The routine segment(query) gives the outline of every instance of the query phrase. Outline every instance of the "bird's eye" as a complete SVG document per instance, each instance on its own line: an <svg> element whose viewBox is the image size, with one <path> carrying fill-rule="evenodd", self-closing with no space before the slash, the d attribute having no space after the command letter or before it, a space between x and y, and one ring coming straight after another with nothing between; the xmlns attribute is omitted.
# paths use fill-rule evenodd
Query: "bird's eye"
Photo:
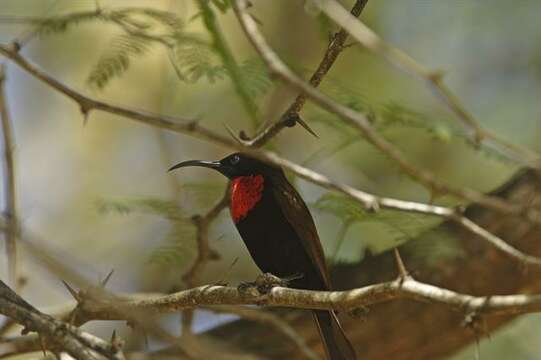
<svg viewBox="0 0 541 360"><path fill-rule="evenodd" d="M238 155L236 155L232 157L230 161L230 162L232 165L236 165L238 162L239 164L240 158Z"/></svg>

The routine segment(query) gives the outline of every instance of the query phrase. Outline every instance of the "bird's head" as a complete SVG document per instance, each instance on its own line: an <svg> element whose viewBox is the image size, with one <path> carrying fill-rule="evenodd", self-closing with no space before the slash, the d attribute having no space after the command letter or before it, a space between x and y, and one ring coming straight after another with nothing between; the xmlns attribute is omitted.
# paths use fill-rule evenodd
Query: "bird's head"
<svg viewBox="0 0 541 360"><path fill-rule="evenodd" d="M213 169L219 172L230 179L247 176L260 175L264 175L272 171L277 171L272 166L268 165L261 161L242 153L235 153L217 161L193 160L184 161L171 167L169 170L170 171L183 167L194 166L205 167Z"/></svg>

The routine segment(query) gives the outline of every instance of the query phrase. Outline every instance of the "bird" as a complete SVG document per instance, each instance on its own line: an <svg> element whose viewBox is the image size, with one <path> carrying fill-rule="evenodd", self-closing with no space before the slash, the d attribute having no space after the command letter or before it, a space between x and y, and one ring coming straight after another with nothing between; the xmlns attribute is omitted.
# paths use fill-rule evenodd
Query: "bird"
<svg viewBox="0 0 541 360"><path fill-rule="evenodd" d="M236 152L218 161L190 160L181 162L171 167L169 171L185 167L195 166L209 168L219 172L230 180L230 212L232 220L256 265L264 273L269 273L281 279L290 279L288 287L311 290L332 290L331 283L323 250L313 218L306 204L296 190L288 181L282 168L264 162L244 153ZM320 310L312 311L328 360L347 360L356 359L355 350L345 334L334 311Z"/></svg>

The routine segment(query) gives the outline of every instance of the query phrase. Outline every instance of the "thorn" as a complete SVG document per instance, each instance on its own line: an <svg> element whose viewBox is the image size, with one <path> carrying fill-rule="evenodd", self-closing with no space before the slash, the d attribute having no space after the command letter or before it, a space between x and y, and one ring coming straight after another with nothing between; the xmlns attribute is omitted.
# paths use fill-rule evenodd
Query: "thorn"
<svg viewBox="0 0 541 360"><path fill-rule="evenodd" d="M446 73L446 71L442 69L439 69L431 71L427 73L426 72L426 77L431 81L435 83L440 83L443 79Z"/></svg>
<svg viewBox="0 0 541 360"><path fill-rule="evenodd" d="M114 269L111 269L107 276L101 281L101 287L104 288L105 288L107 284L112 276L114 272Z"/></svg>
<svg viewBox="0 0 541 360"><path fill-rule="evenodd" d="M195 131L198 125L199 120L197 119L190 121L187 125L189 131Z"/></svg>
<svg viewBox="0 0 541 360"><path fill-rule="evenodd" d="M378 200L376 199L375 199L366 204L366 208L367 212L372 213L376 213L380 211L380 205Z"/></svg>
<svg viewBox="0 0 541 360"><path fill-rule="evenodd" d="M244 130L241 130L239 133L239 137L240 139L245 141L249 141L251 140L249 136L248 136Z"/></svg>
<svg viewBox="0 0 541 360"><path fill-rule="evenodd" d="M316 138L320 138L319 137L300 117L295 121L297 122L306 130Z"/></svg>
<svg viewBox="0 0 541 360"><path fill-rule="evenodd" d="M39 343L40 341L40 347L43 353L44 358L48 357L47 356L46 352L45 341L43 337L38 332Z"/></svg>
<svg viewBox="0 0 541 360"><path fill-rule="evenodd" d="M132 329L134 330L136 327L136 323L134 321L130 320L126 320L126 326L127 326Z"/></svg>
<svg viewBox="0 0 541 360"><path fill-rule="evenodd" d="M466 210L467 209L465 205L458 205L454 207L454 211L456 215L460 216L464 215L464 214Z"/></svg>
<svg viewBox="0 0 541 360"><path fill-rule="evenodd" d="M429 197L428 204L433 205L435 200L442 194L436 190L432 188L429 191Z"/></svg>
<svg viewBox="0 0 541 360"><path fill-rule="evenodd" d="M482 143L484 140L485 136L480 129L476 129L475 131L474 138L474 144L477 150L479 150L481 147Z"/></svg>
<svg viewBox="0 0 541 360"><path fill-rule="evenodd" d="M395 259L399 274L399 279L402 281L409 277L410 277L406 269L403 261L399 253L398 248L395 247L393 250L394 252Z"/></svg>
<svg viewBox="0 0 541 360"><path fill-rule="evenodd" d="M92 109L91 106L87 105L88 104L81 103L80 108L80 110L83 116L83 127L87 127L86 126L88 122L90 110Z"/></svg>
<svg viewBox="0 0 541 360"><path fill-rule="evenodd" d="M250 15L250 16L255 23L260 26L263 26L263 22L258 18L251 14Z"/></svg>
<svg viewBox="0 0 541 360"><path fill-rule="evenodd" d="M118 337L116 333L116 329L114 330L113 330L111 338L110 343L111 350L115 353L117 353L122 349L124 345L124 341L119 337Z"/></svg>
<svg viewBox="0 0 541 360"><path fill-rule="evenodd" d="M16 53L19 53L22 47L21 43L18 41L16 40L12 42L11 45L12 50Z"/></svg>
<svg viewBox="0 0 541 360"><path fill-rule="evenodd" d="M62 280L61 280L64 285L67 289L71 295L78 303L81 302L81 298L78 292L69 285L66 281Z"/></svg>
<svg viewBox="0 0 541 360"><path fill-rule="evenodd" d="M243 145L243 143L240 138L236 136L234 132L226 123L222 123L222 124L231 137L238 143L242 145Z"/></svg>
<svg viewBox="0 0 541 360"><path fill-rule="evenodd" d="M370 311L368 307L363 306L352 309L353 310L349 311L348 314L349 316L356 319L360 319L362 321L366 320L367 317L369 312Z"/></svg>

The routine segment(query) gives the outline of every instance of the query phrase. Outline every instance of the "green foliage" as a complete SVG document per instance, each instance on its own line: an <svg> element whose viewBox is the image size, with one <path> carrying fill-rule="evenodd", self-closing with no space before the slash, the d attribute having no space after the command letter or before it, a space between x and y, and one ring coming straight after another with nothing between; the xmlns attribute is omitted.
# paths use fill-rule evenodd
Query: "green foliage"
<svg viewBox="0 0 541 360"><path fill-rule="evenodd" d="M192 226L186 226L186 224L181 222L175 222L162 243L152 250L148 258L148 263L155 264L167 267L178 266L186 263L187 259L192 259L195 252L195 228Z"/></svg>
<svg viewBox="0 0 541 360"><path fill-rule="evenodd" d="M318 210L335 216L344 224L352 225L356 223L376 223L384 225L387 234L391 239L393 243L402 243L417 237L440 223L441 220L432 216L389 210L382 210L375 212L368 212L353 200L345 196L332 193L327 193L320 197L312 206ZM340 251L337 248L336 252Z"/></svg>
<svg viewBox="0 0 541 360"><path fill-rule="evenodd" d="M190 220L188 214L179 206L175 202L156 198L135 198L131 199L98 200L97 205L98 212L103 215L110 214L118 214L125 215L139 213L159 216L167 220L171 223L171 228L167 234L163 242L154 249L149 255L148 262L166 266L178 266L184 263L193 257L195 241L195 229Z"/></svg>
<svg viewBox="0 0 541 360"><path fill-rule="evenodd" d="M258 125L258 109L253 96L249 91L244 80L244 77L232 51L216 18L216 15L207 0L199 0L198 3L202 17L203 23L211 37L212 41L212 45L214 49L219 56L223 65L229 76L236 93L242 104L246 112L249 116L254 126ZM214 1L213 3L218 6L220 4L227 8L226 2L218 2Z"/></svg>
<svg viewBox="0 0 541 360"><path fill-rule="evenodd" d="M200 208L204 208L210 206L218 199L222 196L224 189L223 183L205 182L196 182L192 183L186 183L182 184L182 188L184 191L186 200L194 200L189 202L191 203L193 202L196 207Z"/></svg>
<svg viewBox="0 0 541 360"><path fill-rule="evenodd" d="M420 265L435 269L439 267L444 266L447 261L451 261L455 259L464 257L466 253L460 245L458 239L449 232L443 229L435 227L422 234L413 241L406 243L403 249L413 265Z"/></svg>
<svg viewBox="0 0 541 360"><path fill-rule="evenodd" d="M97 20L104 20L103 15L99 12L96 11L92 12L81 12L64 15L55 16L36 21L37 31L39 35L48 35L52 34L63 33L75 26L91 22Z"/></svg>
<svg viewBox="0 0 541 360"><path fill-rule="evenodd" d="M183 196L183 203L190 203L190 209L183 208L178 202L150 197L118 199L99 199L96 203L96 207L99 213L103 215L113 214L128 215L134 214L153 215L167 220L171 226L169 231L161 243L152 250L148 259L149 263L165 266L180 266L194 257L196 245L195 240L196 230L191 220L194 207L200 211L204 208L209 207L223 194L223 186L216 183L197 182L182 184Z"/></svg>
<svg viewBox="0 0 541 360"><path fill-rule="evenodd" d="M249 93L250 93L254 96L263 96L271 89L274 84L269 71L264 62L258 58L250 59L243 62L239 65L242 78L243 85Z"/></svg>
<svg viewBox="0 0 541 360"><path fill-rule="evenodd" d="M437 120L428 118L427 116L411 109L396 103L389 103L382 108L375 118L374 125L381 131L394 127L400 127L423 130L437 140L445 143L449 143L452 137L461 137L461 134L454 132L442 122Z"/></svg>
<svg viewBox="0 0 541 360"><path fill-rule="evenodd" d="M153 43L148 39L140 36L122 34L112 39L108 51L102 55L91 71L87 79L87 83L91 86L101 89L108 84L109 80L115 77L122 75L128 68L130 64L130 60L135 57L139 57L149 52Z"/></svg>
<svg viewBox="0 0 541 360"><path fill-rule="evenodd" d="M384 226L385 232L390 241L388 246L394 246L405 243L404 249L415 263L431 267L438 267L445 261L464 256L464 252L456 238L440 226L443 220L433 216L388 210L381 210L377 212L368 212L362 208L354 201L342 195L327 193L320 197L312 206L317 210L334 215L342 222L339 232L347 228L356 223L376 223ZM340 232L338 236L339 243L335 251L335 256L339 250L344 234Z"/></svg>
<svg viewBox="0 0 541 360"><path fill-rule="evenodd" d="M416 131L421 132L442 144L463 143L474 151L488 158L505 163L510 163L510 160L491 147L485 146L478 148L465 133L462 129L458 129L448 125L443 119L434 118L403 105L393 102L388 103L381 106L372 106L366 102L362 95L358 91L336 81L327 78L322 85L323 91L338 102L354 110L365 114L371 123L382 136L393 142L392 136L398 134L404 137L404 131ZM318 154L313 154L308 161L320 160L323 155L332 155L350 145L360 142L366 142L365 138L353 129L337 116L312 105L307 107L306 118L323 126L338 135L339 140L325 148L318 150Z"/></svg>
<svg viewBox="0 0 541 360"><path fill-rule="evenodd" d="M334 193L327 193L322 196L314 203L311 205L317 210L331 214L342 220L343 222L358 221L363 221L368 213L353 200L342 195L338 195Z"/></svg>
<svg viewBox="0 0 541 360"><path fill-rule="evenodd" d="M122 10L113 12L113 17L119 17L123 20L128 22L141 30L146 30L151 29L157 24L149 23L148 20L153 20L162 25L168 28L169 32L173 35L176 31L180 33L184 31L185 22L174 13L166 11L150 8L129 8ZM143 20L139 21L137 16L141 16Z"/></svg>
<svg viewBox="0 0 541 360"><path fill-rule="evenodd" d="M102 90L114 78L122 76L129 68L133 61L141 58L152 50L156 44L166 47L170 62L179 80L188 83L195 83L203 79L212 83L226 79L230 79L251 118L256 122L257 106L254 99L267 93L273 84L267 68L259 59L250 59L237 63L220 29L213 10L215 7L220 13L224 13L232 6L229 0L213 0L209 2L200 2L203 22L211 37L212 43L197 34L188 31L185 22L176 13L149 8L128 7L109 11L92 11L75 13L47 18L36 22L40 34L53 34L62 33L77 25L98 20L119 27L123 32L113 37L97 62L92 68L87 79L87 85Z"/></svg>
<svg viewBox="0 0 541 360"><path fill-rule="evenodd" d="M154 198L133 198L129 199L99 199L96 204L99 213L105 215L113 213L125 215L135 213L157 215L165 218L169 220L185 222L186 214L176 203L172 201Z"/></svg>
<svg viewBox="0 0 541 360"><path fill-rule="evenodd" d="M204 41L195 39L187 41L183 39L176 43L172 50L172 54L171 61L180 80L189 83L195 83L201 79L205 79L211 83L224 79L228 74L225 68L220 62L219 58L212 47Z"/></svg>

